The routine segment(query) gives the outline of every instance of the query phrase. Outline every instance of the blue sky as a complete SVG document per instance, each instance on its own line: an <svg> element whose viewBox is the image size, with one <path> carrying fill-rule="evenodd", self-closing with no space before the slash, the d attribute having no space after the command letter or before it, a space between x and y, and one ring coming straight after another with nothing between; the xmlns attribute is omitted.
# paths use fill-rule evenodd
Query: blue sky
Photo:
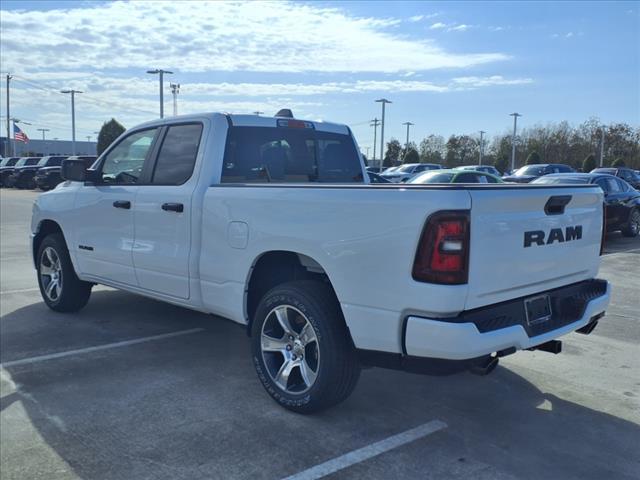
<svg viewBox="0 0 640 480"><path fill-rule="evenodd" d="M12 115L35 124L24 128L34 138L37 128L50 128L49 137L70 138L69 98L56 92L63 87L84 90L77 100L78 138L93 134L112 115L129 127L158 115L157 78L143 73L150 68L173 69L175 74L167 79L181 84L179 113L217 110L244 113L260 110L272 115L279 107L290 107L298 117L349 123L363 148L372 146L373 132L367 122L381 113L375 98L386 97L394 102L387 109L386 137L406 138L402 122L413 121L412 140L431 134L475 134L482 129L490 136L510 130L512 111L524 114L518 125L527 126L565 120L575 124L594 116L607 123L621 121L640 126L640 2L345 2L214 4L195 2L3 2L0 20L2 73L10 72L16 76L12 86ZM171 112L171 97L166 84L164 113ZM2 88L2 116L6 113Z"/></svg>

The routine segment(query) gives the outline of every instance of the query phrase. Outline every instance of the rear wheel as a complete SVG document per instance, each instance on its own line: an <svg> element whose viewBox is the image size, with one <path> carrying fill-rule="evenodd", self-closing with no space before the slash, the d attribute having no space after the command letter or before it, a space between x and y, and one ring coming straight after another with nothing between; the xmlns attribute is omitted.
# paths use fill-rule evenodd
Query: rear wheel
<svg viewBox="0 0 640 480"><path fill-rule="evenodd" d="M635 208L629 215L629 218L626 225L622 230L622 235L629 237L636 237L640 232L640 209Z"/></svg>
<svg viewBox="0 0 640 480"><path fill-rule="evenodd" d="M92 284L78 279L73 267L63 236L58 233L48 235L44 238L38 250L37 265L38 281L42 297L49 308L61 312L71 312L81 310L87 303L91 293Z"/></svg>
<svg viewBox="0 0 640 480"><path fill-rule="evenodd" d="M252 326L252 349L254 365L264 388L274 400L287 409L300 413L313 413L338 404L351 394L359 378L360 366L338 303L332 290L324 283L313 281L296 281L283 284L270 290L259 303Z"/></svg>

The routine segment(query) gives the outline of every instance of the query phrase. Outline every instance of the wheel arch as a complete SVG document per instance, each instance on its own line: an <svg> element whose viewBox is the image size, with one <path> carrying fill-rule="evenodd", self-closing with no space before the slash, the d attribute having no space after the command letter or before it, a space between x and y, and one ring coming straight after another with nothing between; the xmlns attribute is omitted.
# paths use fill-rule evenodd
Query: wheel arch
<svg viewBox="0 0 640 480"><path fill-rule="evenodd" d="M244 313L247 325L247 334L250 335L254 316L260 299L272 288L283 283L298 280L314 280L329 284L337 300L335 290L327 272L314 258L298 252L286 250L273 250L264 252L255 258L246 281L244 300Z"/></svg>
<svg viewBox="0 0 640 480"><path fill-rule="evenodd" d="M38 226L32 242L32 256L34 265L37 267L37 255L41 244L44 238L49 235L54 233L58 233L62 235L66 244L66 239L63 232L61 227L56 221L49 219L42 219L38 224Z"/></svg>

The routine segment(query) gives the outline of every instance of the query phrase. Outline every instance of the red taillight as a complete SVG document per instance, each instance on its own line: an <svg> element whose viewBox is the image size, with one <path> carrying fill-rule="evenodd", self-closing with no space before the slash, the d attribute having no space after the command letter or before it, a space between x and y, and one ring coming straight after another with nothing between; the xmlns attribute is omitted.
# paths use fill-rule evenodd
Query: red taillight
<svg viewBox="0 0 640 480"><path fill-rule="evenodd" d="M469 234L469 211L443 211L431 215L427 221L418 246L412 273L414 279L418 281L443 284L465 284L468 280Z"/></svg>

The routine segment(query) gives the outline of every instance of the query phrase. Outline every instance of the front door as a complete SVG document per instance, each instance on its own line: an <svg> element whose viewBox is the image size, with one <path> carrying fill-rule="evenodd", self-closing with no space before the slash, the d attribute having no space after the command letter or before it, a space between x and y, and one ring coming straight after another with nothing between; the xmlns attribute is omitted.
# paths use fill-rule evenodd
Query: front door
<svg viewBox="0 0 640 480"><path fill-rule="evenodd" d="M189 284L190 276L189 262L191 247L192 197L198 178L194 171L203 127L201 123L185 123L167 126L162 132L155 163L150 173L149 182L139 186L133 211L135 226L135 240L133 248L133 262L140 287L155 292L187 300L190 296Z"/></svg>
<svg viewBox="0 0 640 480"><path fill-rule="evenodd" d="M105 155L99 166L99 174L96 183L81 187L76 197L73 222L74 248L80 273L117 284L137 285L132 256L134 237L134 207L139 187L138 180L143 172L159 129L153 128L132 133L124 138Z"/></svg>

